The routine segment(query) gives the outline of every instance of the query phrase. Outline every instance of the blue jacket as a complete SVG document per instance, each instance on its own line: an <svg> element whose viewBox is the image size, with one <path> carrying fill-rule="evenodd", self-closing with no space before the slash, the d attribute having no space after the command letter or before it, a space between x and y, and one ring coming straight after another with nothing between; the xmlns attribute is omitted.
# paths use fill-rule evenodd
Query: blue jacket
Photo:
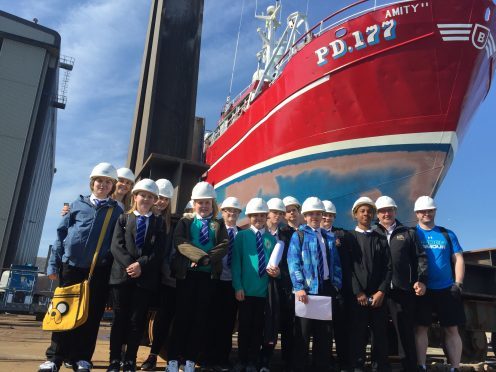
<svg viewBox="0 0 496 372"><path fill-rule="evenodd" d="M51 249L52 249L47 269L47 275L54 274L59 274L62 263L67 263L72 266L80 268L89 268L91 264L101 230L108 208L114 207L99 255L97 265L110 265L112 262L112 256L110 250L114 227L118 218L123 212L114 200L110 199L106 205L96 208L91 202L88 196L81 196L70 205L70 212L64 216L57 230L57 238Z"/></svg>
<svg viewBox="0 0 496 372"><path fill-rule="evenodd" d="M288 252L288 265L294 292L304 289L309 294L318 294L319 290L318 259L318 249L321 249L315 231L307 225L300 227L300 231L304 234L302 243L300 246L300 238L297 232L293 233ZM323 229L319 229L326 243L327 255L330 261L329 270L329 276L334 287L339 290L342 286L342 274L340 260L335 244L335 237Z"/></svg>

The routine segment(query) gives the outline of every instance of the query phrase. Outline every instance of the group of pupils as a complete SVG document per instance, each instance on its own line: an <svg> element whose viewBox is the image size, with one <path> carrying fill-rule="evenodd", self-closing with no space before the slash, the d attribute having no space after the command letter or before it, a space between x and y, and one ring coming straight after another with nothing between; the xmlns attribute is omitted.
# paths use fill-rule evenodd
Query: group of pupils
<svg viewBox="0 0 496 372"><path fill-rule="evenodd" d="M199 182L192 190L190 210L172 227L170 203L174 190L170 181L143 179L136 183L132 173L128 168L115 169L110 163L99 163L90 174L90 196L80 196L64 210L50 258L47 273L51 279L59 279L61 286L69 286L86 280L99 236L104 236L90 288L90 310L87 322L74 330L52 333L51 343L46 352L47 361L40 365L39 372L57 372L63 363L80 372L90 372L100 322L110 293L114 314L110 338L110 361L107 372L136 371L136 358L150 303L154 296L160 297L160 307L154 324L152 349L140 370L154 370L162 347L166 347L168 363L166 371L194 372L199 364L203 370L262 372L270 371L270 361L280 333L284 371L328 371L335 367L331 359L332 338L334 333L339 366L343 369L363 369L368 326L373 330L374 356L379 371L388 371L385 296L392 284L392 265L387 240L371 230L376 207L372 200L363 196L354 203L352 213L357 222L355 230L346 234L332 226L337 212L332 202L309 196L302 205L294 197L272 198L267 202L260 198L252 198L244 209L250 225L244 229L236 225L242 208L238 198L228 196L219 207L223 218L218 218L219 211L214 188L206 182ZM295 314L295 304L306 306L317 297L332 298L332 319ZM238 360L231 364L232 335L238 318ZM110 209L110 222L105 232L102 222ZM312 354L308 349L312 338Z"/></svg>

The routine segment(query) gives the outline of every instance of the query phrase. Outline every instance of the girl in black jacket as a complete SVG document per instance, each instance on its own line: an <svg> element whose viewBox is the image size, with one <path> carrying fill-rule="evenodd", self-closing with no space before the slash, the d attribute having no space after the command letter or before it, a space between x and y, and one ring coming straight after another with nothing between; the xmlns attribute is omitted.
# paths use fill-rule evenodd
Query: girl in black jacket
<svg viewBox="0 0 496 372"><path fill-rule="evenodd" d="M160 267L164 236L163 223L161 217L154 216L151 209L158 196L158 188L154 181L145 178L137 183L133 189L133 206L129 213L121 215L116 225L111 247L111 251L114 257L110 280L110 284L112 288L112 299L114 315L110 338L110 364L107 372L118 372L120 368L122 346L127 345L124 359L123 372L135 372L136 356L142 334L151 295L159 281Z"/></svg>

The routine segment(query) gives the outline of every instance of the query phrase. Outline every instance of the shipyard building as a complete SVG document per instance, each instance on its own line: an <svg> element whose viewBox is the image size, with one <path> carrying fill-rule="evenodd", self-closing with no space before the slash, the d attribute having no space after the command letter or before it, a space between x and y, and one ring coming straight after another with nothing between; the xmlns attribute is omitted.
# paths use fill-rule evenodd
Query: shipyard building
<svg viewBox="0 0 496 372"><path fill-rule="evenodd" d="M57 108L63 108L66 103L58 97L60 36L57 32L39 25L35 21L28 21L0 11L0 200L0 268L16 264L35 264L55 168L54 162L57 114Z"/></svg>

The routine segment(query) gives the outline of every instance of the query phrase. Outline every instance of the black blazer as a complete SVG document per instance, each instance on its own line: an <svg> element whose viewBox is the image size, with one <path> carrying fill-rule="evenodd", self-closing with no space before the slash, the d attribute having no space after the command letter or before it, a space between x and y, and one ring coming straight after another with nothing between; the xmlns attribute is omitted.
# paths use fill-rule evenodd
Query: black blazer
<svg viewBox="0 0 496 372"><path fill-rule="evenodd" d="M112 285L134 282L140 287L151 290L155 290L159 282L160 272L160 267L163 256L165 233L161 216L150 216L144 246L140 255L135 244L136 230L136 217L133 212L129 214L125 213L120 216L115 227L111 247L111 252L114 258L109 283ZM137 278L130 278L126 271L126 267L135 262L140 262L142 274Z"/></svg>
<svg viewBox="0 0 496 372"><path fill-rule="evenodd" d="M342 243L347 249L350 255L351 273L351 283L354 296L363 291L368 297L379 290L385 293L389 292L392 276L392 269L391 258L389 249L387 239L374 231L370 234L370 238L368 246L360 246L358 238L359 232L353 231L348 231L343 235Z"/></svg>

